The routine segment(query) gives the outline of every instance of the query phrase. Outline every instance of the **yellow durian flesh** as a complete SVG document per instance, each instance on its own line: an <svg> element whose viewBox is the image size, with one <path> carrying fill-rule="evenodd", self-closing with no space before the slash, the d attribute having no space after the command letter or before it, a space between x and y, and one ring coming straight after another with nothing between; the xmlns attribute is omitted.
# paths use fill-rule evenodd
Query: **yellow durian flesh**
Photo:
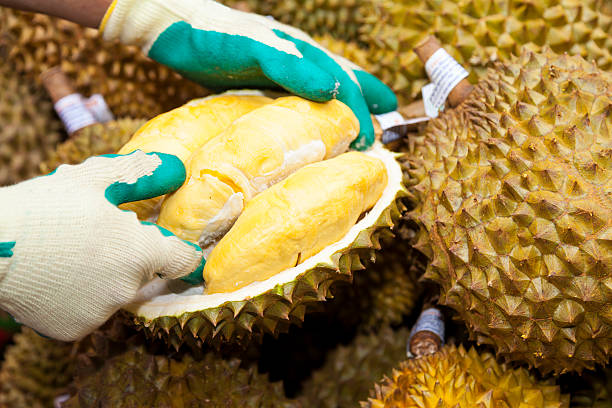
<svg viewBox="0 0 612 408"><path fill-rule="evenodd" d="M325 103L318 103L292 96L280 98L237 119L229 128L207 143L192 155L187 164L187 181L179 190L165 199L157 223L184 239L196 242L205 247L215 242L230 228L245 206L254 196L278 182L305 165L333 157L347 150L350 143L358 134L359 124L349 107L336 100Z"/></svg>
<svg viewBox="0 0 612 408"><path fill-rule="evenodd" d="M234 291L256 281L262 281L282 271L297 265L343 237L355 224L363 213L371 208L380 199L387 184L387 172L384 164L380 159L357 152L349 152L332 159L308 165L255 197L248 204L229 232L221 239L209 256L203 272L208 294Z"/></svg>
<svg viewBox="0 0 612 408"><path fill-rule="evenodd" d="M175 155L185 163L194 151L226 129L231 123L241 116L273 100L258 94L234 94L228 93L194 100L182 106L157 116L143 125L119 151L118 154L127 154L137 150L148 152L158 151ZM136 212L140 219L146 220L155 215L162 197L157 198L124 204L120 208Z"/></svg>

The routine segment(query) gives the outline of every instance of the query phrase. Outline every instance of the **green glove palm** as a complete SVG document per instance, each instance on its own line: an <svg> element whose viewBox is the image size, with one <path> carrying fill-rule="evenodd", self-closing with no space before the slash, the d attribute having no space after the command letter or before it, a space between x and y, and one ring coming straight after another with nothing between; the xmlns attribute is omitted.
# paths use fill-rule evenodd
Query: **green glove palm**
<svg viewBox="0 0 612 408"><path fill-rule="evenodd" d="M321 102L336 98L349 106L360 121L360 134L351 147L362 150L367 148L374 142L374 132L370 115L388 112L397 108L397 101L392 91L376 78L349 61L324 49L305 33L265 17L230 9L210 0L144 0L116 0L108 11L101 28L106 39L120 38L124 42L141 46L148 56L176 70L186 77L209 88L217 90L242 87L268 88L278 86L302 97Z"/></svg>

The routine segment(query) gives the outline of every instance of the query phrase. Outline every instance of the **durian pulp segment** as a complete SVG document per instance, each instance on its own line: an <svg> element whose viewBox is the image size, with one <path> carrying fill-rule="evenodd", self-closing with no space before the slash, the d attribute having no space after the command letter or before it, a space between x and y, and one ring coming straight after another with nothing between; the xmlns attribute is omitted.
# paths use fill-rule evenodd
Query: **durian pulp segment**
<svg viewBox="0 0 612 408"><path fill-rule="evenodd" d="M124 308L142 319L152 320L164 316L180 316L191 312L195 312L218 307L228 302L239 301L255 297L273 289L278 285L294 281L301 275L321 265L336 268L339 257L350 250L362 232L374 227L386 210L394 204L397 196L403 194L404 188L402 184L403 177L401 167L395 158L395 154L385 149L378 141L366 154L381 160L385 166L387 177L387 184L380 198L372 208L338 241L326 247L321 251L298 265L287 269L263 281L255 282L230 293L208 294L203 294L203 285L193 286L177 281L170 281L155 279L143 287L138 293L134 302Z"/></svg>
<svg viewBox="0 0 612 408"><path fill-rule="evenodd" d="M185 163L191 154L198 148L225 130L235 119L273 100L256 91L248 92L229 92L224 94L193 100L187 104L157 116L148 122L134 134L132 138L119 150L118 154L125 154L130 153L138 149L147 152L157 151L176 155ZM141 220L155 220L162 197L150 199L121 205L122 209L134 211Z"/></svg>
<svg viewBox="0 0 612 408"><path fill-rule="evenodd" d="M205 144L191 156L187 164L187 181L177 192L167 197L163 202L158 223L183 239L199 243L205 249L216 242L227 232L248 202L257 194L285 178L303 166L335 156L347 150L350 143L357 135L359 128L358 120L347 106L335 99L326 103L317 103L293 96L278 98L273 102L252 111L236 120L223 132Z"/></svg>
<svg viewBox="0 0 612 408"><path fill-rule="evenodd" d="M382 161L358 152L349 152L335 158L306 166L257 196L249 203L232 228L219 242L208 258L203 271L207 294L230 292L256 281L262 281L286 269L299 264L343 236L355 223L360 215L373 206L382 194L387 182L386 172Z"/></svg>

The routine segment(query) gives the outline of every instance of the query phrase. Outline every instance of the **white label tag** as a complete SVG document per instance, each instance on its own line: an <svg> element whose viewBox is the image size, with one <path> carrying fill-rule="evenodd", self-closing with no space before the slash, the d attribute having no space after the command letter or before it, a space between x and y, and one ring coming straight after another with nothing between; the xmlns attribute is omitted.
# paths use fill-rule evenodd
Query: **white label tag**
<svg viewBox="0 0 612 408"><path fill-rule="evenodd" d="M375 116L380 125L383 130L396 126L401 125L405 121L401 114L396 111L392 111L394 112L389 112L384 114L376 115Z"/></svg>
<svg viewBox="0 0 612 408"><path fill-rule="evenodd" d="M425 112L428 117L434 118L438 116L439 110L441 108L443 108L443 105L440 107L432 105L431 98L435 88L435 84L431 83L427 83L422 89L421 94L422 92L422 97L424 104Z"/></svg>
<svg viewBox="0 0 612 408"><path fill-rule="evenodd" d="M109 122L115 119L110 109L101 94L94 94L89 98L85 100L85 104L88 109L93 115L98 122L103 123Z"/></svg>
<svg viewBox="0 0 612 408"><path fill-rule="evenodd" d="M461 65L448 54L444 49L440 48L428 59L425 65L425 69L434 86L426 89L427 85L422 89L423 99L425 102L426 111L429 116L436 117L438 112L444 109L444 104L449 94L462 79L466 78L469 74ZM429 114L435 110L435 116ZM430 106L428 112L428 103Z"/></svg>
<svg viewBox="0 0 612 408"><path fill-rule="evenodd" d="M69 134L71 134L84 127L97 123L96 119L88 109L81 95L74 93L66 96L57 101L54 105L54 107Z"/></svg>

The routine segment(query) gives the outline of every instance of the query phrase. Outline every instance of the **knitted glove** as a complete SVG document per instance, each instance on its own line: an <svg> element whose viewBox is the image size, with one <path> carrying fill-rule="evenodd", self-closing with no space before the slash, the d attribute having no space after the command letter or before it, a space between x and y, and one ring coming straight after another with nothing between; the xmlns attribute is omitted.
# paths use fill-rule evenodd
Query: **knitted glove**
<svg viewBox="0 0 612 408"><path fill-rule="evenodd" d="M105 39L118 39L127 44L140 46L149 57L174 69L186 77L211 89L223 89L241 87L263 87L280 86L293 93L312 100L321 102L336 98L349 106L360 121L360 133L351 147L362 150L367 148L374 142L374 131L369 112L377 114L391 111L397 108L397 100L392 91L376 78L349 61L326 50L305 33L269 18L228 8L211 0L115 0L109 8L100 26Z"/></svg>
<svg viewBox="0 0 612 408"><path fill-rule="evenodd" d="M77 166L62 165L54 173L0 189L0 307L13 315L17 320L50 337L67 341L81 338L102 324L123 305L131 301L140 287L154 277L176 278L192 273L201 273L204 265L201 248L181 240L154 224L141 224L134 213L117 209L118 204L164 194L181 186L185 177L185 168L179 159L172 155L137 151L127 156L111 155L94 157Z"/></svg>

